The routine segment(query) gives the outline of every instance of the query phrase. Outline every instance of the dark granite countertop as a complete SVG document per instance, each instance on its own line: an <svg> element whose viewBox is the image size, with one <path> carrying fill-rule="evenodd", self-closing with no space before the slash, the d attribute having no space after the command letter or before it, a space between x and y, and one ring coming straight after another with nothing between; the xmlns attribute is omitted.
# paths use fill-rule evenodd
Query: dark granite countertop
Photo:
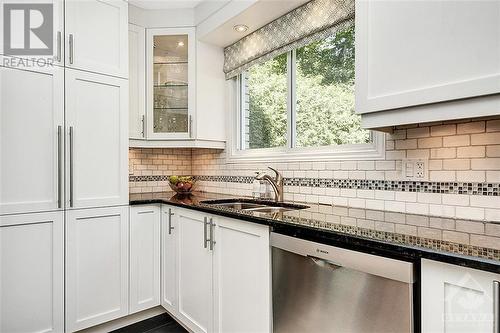
<svg viewBox="0 0 500 333"><path fill-rule="evenodd" d="M412 262L419 264L421 258L430 259L473 268L485 270L496 273L500 273L500 250L456 243L396 232L384 226L391 226L395 223L404 225L408 221L423 222L440 218L423 215L407 214L319 204L299 203L310 207L305 209L273 213L268 213L245 211L211 205L202 202L209 200L233 199L238 197L225 194L195 192L187 196L179 196L172 192L156 192L153 193L130 194L130 205L162 203L256 223L268 225L275 232L312 241Z"/></svg>

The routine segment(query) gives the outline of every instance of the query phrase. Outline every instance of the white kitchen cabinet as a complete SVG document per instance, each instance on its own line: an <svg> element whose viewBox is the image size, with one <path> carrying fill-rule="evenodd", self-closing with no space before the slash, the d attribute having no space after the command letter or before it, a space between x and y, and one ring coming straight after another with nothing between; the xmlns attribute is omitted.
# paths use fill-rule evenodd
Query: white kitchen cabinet
<svg viewBox="0 0 500 333"><path fill-rule="evenodd" d="M178 297L177 292L177 250L178 240L177 242L178 226L176 212L175 208L166 205L162 205L161 210L161 258L162 262L161 267L161 305L173 315L177 314Z"/></svg>
<svg viewBox="0 0 500 333"><path fill-rule="evenodd" d="M265 226L190 210L162 205L162 306L187 327L195 332L271 332L270 258L269 229Z"/></svg>
<svg viewBox="0 0 500 333"><path fill-rule="evenodd" d="M185 209L177 209L177 232L178 246L177 250L178 300L178 319L195 333L209 333L213 332L213 291L212 252L209 248L207 240L208 224L209 218L207 214Z"/></svg>
<svg viewBox="0 0 500 333"><path fill-rule="evenodd" d="M145 107L146 109L145 100L146 81L145 78L145 28L133 24L129 24L129 102L129 113L130 117L129 122L129 137L132 139L141 139L145 138Z"/></svg>
<svg viewBox="0 0 500 333"><path fill-rule="evenodd" d="M65 2L66 66L72 68L120 77L124 78L128 77L128 12L128 2L121 0L69 0Z"/></svg>
<svg viewBox="0 0 500 333"><path fill-rule="evenodd" d="M226 82L222 68L224 59L223 48L196 40L195 28L146 29L146 43L140 42L141 28L130 24L129 40L130 52L131 104L140 105L130 109L130 147L173 147L216 148L221 149L225 148L226 108L225 98L226 90ZM132 81L136 75L140 83L136 84ZM145 114L142 108L145 102Z"/></svg>
<svg viewBox="0 0 500 333"><path fill-rule="evenodd" d="M356 111L361 114L364 127L378 127L461 118L467 118L499 114L500 96L487 96L500 93L500 1L378 1L362 0L356 2Z"/></svg>
<svg viewBox="0 0 500 333"><path fill-rule="evenodd" d="M128 204L128 90L128 80L81 71L66 69L66 122L67 132L66 143L67 188L66 199L68 208L79 208L124 205Z"/></svg>
<svg viewBox="0 0 500 333"><path fill-rule="evenodd" d="M130 314L151 308L160 304L160 207L157 205L142 205L140 206L130 206L130 213L130 298L129 302Z"/></svg>
<svg viewBox="0 0 500 333"><path fill-rule="evenodd" d="M493 332L494 302L496 302L496 312L499 308L498 304L499 300L495 299L493 289L494 281L500 281L500 274L487 272L429 260L422 260L422 268L421 272L422 282L422 332L431 333L466 333L470 332L481 333L488 333Z"/></svg>
<svg viewBox="0 0 500 333"><path fill-rule="evenodd" d="M23 48L38 49L36 54L28 54L19 50L15 52L24 54L13 54L6 50L4 38L4 30L7 26L3 24L0 25L0 54L10 56L17 58L34 60L36 62L59 65L64 65L64 11L63 0L35 0L31 1L21 0L0 0L0 17L5 18L4 14L9 15L13 24L11 27L11 33L18 37L23 36L21 39L11 38L11 44ZM26 25L16 23L23 19L23 15L28 9L30 12L30 26L36 28L39 24L52 24L51 31L51 38L45 41L44 36L40 39L36 34L32 33L25 35L23 31L14 31L17 29L24 29ZM15 12L4 12L6 9L5 5L10 6ZM37 21L40 18L42 22Z"/></svg>
<svg viewBox="0 0 500 333"><path fill-rule="evenodd" d="M195 28L169 28L167 29L147 29L146 36L146 112L148 121L146 123L148 139L188 139L193 136L192 123L195 107L195 81L196 75Z"/></svg>
<svg viewBox="0 0 500 333"><path fill-rule="evenodd" d="M128 206L116 207L66 211L66 332L72 332L86 328L124 316L128 314L128 299L129 243L128 216L129 210Z"/></svg>
<svg viewBox="0 0 500 333"><path fill-rule="evenodd" d="M64 223L63 212L46 213L0 216L0 332L19 333L52 332L64 332Z"/></svg>
<svg viewBox="0 0 500 333"><path fill-rule="evenodd" d="M21 66L16 68L0 67L0 214L7 214L57 210L63 207L63 176L64 89L64 70L56 66L50 68L42 67Z"/></svg>
<svg viewBox="0 0 500 333"><path fill-rule="evenodd" d="M271 285L269 227L248 222L218 216L214 218L216 226L214 232L215 247L213 252L214 256L214 299L215 309L214 332L224 333L241 332L271 332Z"/></svg>

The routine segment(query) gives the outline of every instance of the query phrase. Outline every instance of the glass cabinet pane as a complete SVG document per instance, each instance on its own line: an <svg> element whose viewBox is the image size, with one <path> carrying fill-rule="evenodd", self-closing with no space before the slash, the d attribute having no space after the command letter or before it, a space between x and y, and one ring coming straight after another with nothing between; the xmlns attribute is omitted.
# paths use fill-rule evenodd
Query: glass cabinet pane
<svg viewBox="0 0 500 333"><path fill-rule="evenodd" d="M165 36L153 36L153 129L154 133L187 133L189 121L188 112L188 35L165 35Z"/></svg>

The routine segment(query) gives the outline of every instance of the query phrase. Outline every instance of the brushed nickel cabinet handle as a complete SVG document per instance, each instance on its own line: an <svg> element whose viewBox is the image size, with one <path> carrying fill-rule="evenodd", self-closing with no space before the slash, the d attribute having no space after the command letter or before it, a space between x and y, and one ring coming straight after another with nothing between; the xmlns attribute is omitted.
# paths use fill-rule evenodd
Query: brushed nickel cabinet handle
<svg viewBox="0 0 500 333"><path fill-rule="evenodd" d="M69 131L69 162L69 178L70 196L69 201L70 207L73 207L74 203L74 198L73 191L74 193L73 184L74 172L73 168L74 168L73 164L74 156L74 131L73 126L70 126Z"/></svg>
<svg viewBox="0 0 500 333"><path fill-rule="evenodd" d="M57 182L58 208L62 208L62 187L63 183L62 178L62 154L63 156L62 149L62 126L59 125L57 129Z"/></svg>
<svg viewBox="0 0 500 333"><path fill-rule="evenodd" d="M69 63L72 64L73 64L74 58L74 38L73 34L69 34Z"/></svg>
<svg viewBox="0 0 500 333"><path fill-rule="evenodd" d="M207 232L208 220L207 222L208 218L206 217L204 217L204 246L205 250L207 248L207 244L209 241L207 237Z"/></svg>
<svg viewBox="0 0 500 333"><path fill-rule="evenodd" d="M62 35L61 31L58 31L57 34L57 51L56 58L57 62L61 62L62 50L61 41L62 43Z"/></svg>
<svg viewBox="0 0 500 333"><path fill-rule="evenodd" d="M169 217L168 224L168 232L170 236L172 234L172 230L174 230L174 227L172 227L172 217L174 214L171 210L171 208L169 208L169 212L168 213Z"/></svg>
<svg viewBox="0 0 500 333"><path fill-rule="evenodd" d="M145 132L146 134L145 125L145 115L142 115L142 137L145 138Z"/></svg>
<svg viewBox="0 0 500 333"><path fill-rule="evenodd" d="M493 332L496 333L500 333L500 281L493 281Z"/></svg>
<svg viewBox="0 0 500 333"><path fill-rule="evenodd" d="M213 251L214 246L216 243L214 239L214 229L215 225L212 218L210 218L210 250Z"/></svg>
<svg viewBox="0 0 500 333"><path fill-rule="evenodd" d="M191 114L189 117L189 122L188 126L189 136L191 138L193 137L192 124L193 122Z"/></svg>

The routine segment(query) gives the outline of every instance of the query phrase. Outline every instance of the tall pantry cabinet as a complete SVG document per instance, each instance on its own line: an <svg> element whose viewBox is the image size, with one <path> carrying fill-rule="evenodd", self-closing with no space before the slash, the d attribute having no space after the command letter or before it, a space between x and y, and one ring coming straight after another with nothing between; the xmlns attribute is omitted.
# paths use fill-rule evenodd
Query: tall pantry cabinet
<svg viewBox="0 0 500 333"><path fill-rule="evenodd" d="M54 65L49 66L30 61L31 56L1 56L0 69L0 295L0 332L72 332L123 316L128 314L128 47L128 4L122 0L54 1ZM101 277L98 288L95 283L95 276Z"/></svg>

